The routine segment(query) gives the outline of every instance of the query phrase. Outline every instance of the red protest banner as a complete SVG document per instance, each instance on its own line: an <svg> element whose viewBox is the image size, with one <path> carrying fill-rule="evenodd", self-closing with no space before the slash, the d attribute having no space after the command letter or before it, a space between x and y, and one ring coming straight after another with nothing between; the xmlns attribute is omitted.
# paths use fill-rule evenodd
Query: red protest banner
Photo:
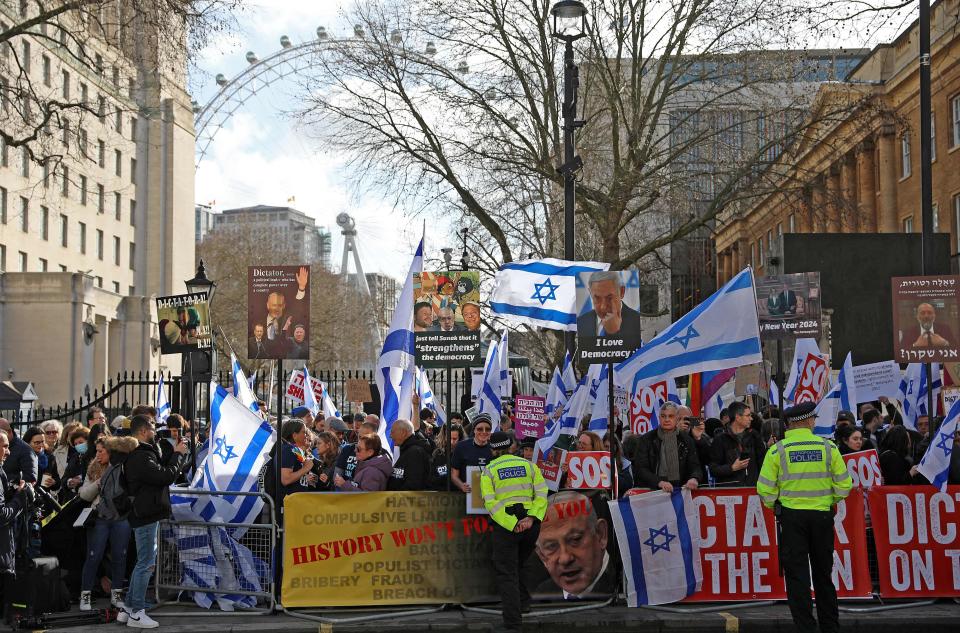
<svg viewBox="0 0 960 633"><path fill-rule="evenodd" d="M571 451L566 454L566 463L568 467L568 474L565 487L579 489L598 489L611 487L610 480L610 453L605 451Z"/></svg>
<svg viewBox="0 0 960 633"><path fill-rule="evenodd" d="M946 494L930 486L884 486L871 489L867 494L873 520L874 535L879 563L880 593L886 597L954 597L960 595L960 550L957 546L960 520L960 486L948 486Z"/></svg>
<svg viewBox="0 0 960 633"><path fill-rule="evenodd" d="M304 381L304 371L294 371L290 377L285 395L292 400L300 403L304 403L304 391L303 387ZM311 376L311 384L315 398L318 403L322 401L324 393L324 384L315 378Z"/></svg>
<svg viewBox="0 0 960 633"><path fill-rule="evenodd" d="M824 394L829 373L829 367L825 358L817 354L809 353L801 366L794 399L795 404L806 402L818 403Z"/></svg>
<svg viewBox="0 0 960 633"><path fill-rule="evenodd" d="M784 579L779 576L775 520L772 511L764 507L753 488L738 488L734 489L700 489L694 492L693 499L700 517L700 552L704 577L701 590L685 600L694 602L709 601L779 600L786 598ZM838 505L835 521L835 546L833 579L840 598L869 598L872 590L869 574L865 535L864 496L855 490L846 500Z"/></svg>
<svg viewBox="0 0 960 633"><path fill-rule="evenodd" d="M879 463L878 454L876 448L844 455L843 457L850 475L853 481L853 486L867 489L884 484L882 483L882 474Z"/></svg>
<svg viewBox="0 0 960 633"><path fill-rule="evenodd" d="M666 380L642 386L633 396L630 401L630 429L632 434L643 434L653 429L652 422L659 406L668 399L668 386Z"/></svg>

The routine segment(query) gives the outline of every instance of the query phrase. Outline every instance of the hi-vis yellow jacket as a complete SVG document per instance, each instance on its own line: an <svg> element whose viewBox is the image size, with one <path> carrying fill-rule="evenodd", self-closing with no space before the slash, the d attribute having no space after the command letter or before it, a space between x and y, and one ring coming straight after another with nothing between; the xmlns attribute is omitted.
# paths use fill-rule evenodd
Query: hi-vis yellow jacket
<svg viewBox="0 0 960 633"><path fill-rule="evenodd" d="M505 454L495 459L481 469L481 492L485 506L494 521L507 530L512 531L520 519L507 512L507 508L515 504L522 504L527 511L527 515L542 520L546 512L548 489L540 470L536 465L515 455Z"/></svg>
<svg viewBox="0 0 960 633"><path fill-rule="evenodd" d="M787 430L784 439L776 443L767 453L757 483L757 491L765 505L772 508L778 498L784 507L791 509L829 511L834 504L847 497L852 487L852 480L837 447L830 440L815 436L809 428Z"/></svg>

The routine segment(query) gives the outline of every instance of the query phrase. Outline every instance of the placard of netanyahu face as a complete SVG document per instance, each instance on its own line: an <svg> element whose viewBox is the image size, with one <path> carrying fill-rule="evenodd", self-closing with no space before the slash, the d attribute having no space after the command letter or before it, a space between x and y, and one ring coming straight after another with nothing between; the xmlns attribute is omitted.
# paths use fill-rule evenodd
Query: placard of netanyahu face
<svg viewBox="0 0 960 633"><path fill-rule="evenodd" d="M281 359L308 359L310 335L310 291L309 284L310 266L250 266L248 270L248 342L247 355L250 360Z"/></svg>
<svg viewBox="0 0 960 633"><path fill-rule="evenodd" d="M639 310L639 276L635 268L621 271L599 271L579 273L577 277L576 297L577 301L577 341L580 360L586 363L619 362L629 357L641 345L641 316Z"/></svg>

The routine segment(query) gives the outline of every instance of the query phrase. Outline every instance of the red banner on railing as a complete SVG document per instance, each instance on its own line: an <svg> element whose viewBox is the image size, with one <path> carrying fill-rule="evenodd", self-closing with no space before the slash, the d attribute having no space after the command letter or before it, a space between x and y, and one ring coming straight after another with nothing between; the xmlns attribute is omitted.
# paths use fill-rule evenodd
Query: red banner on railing
<svg viewBox="0 0 960 633"><path fill-rule="evenodd" d="M874 535L878 557L881 595L888 597L919 597L960 596L960 540L957 535L960 523L960 486L948 486L946 494L930 486L888 486L875 488L867 493L873 519Z"/></svg>
<svg viewBox="0 0 960 633"><path fill-rule="evenodd" d="M700 519L700 550L704 577L701 591L690 596L686 601L733 601L786 599L784 579L780 577L775 519L772 511L765 508L753 488L701 489L693 494ZM864 496L856 489L846 501L839 504L835 521L835 546L833 578L840 598L866 598L872 596L865 535Z"/></svg>

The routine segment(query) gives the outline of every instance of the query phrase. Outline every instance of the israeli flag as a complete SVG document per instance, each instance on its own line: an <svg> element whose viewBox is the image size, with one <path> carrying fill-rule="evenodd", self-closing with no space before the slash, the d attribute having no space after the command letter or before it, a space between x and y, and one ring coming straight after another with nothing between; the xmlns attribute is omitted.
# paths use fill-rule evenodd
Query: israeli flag
<svg viewBox="0 0 960 633"><path fill-rule="evenodd" d="M161 372L157 386L155 401L155 407L157 412L156 423L156 428L166 428L168 418L171 414L171 409L164 385L163 376Z"/></svg>
<svg viewBox="0 0 960 633"><path fill-rule="evenodd" d="M404 285L377 363L376 380L381 399L381 413L379 433L384 446L393 447L390 432L394 421L410 415L412 409L412 397L416 374L413 322L413 274L422 272L423 260L423 239L421 239L406 277Z"/></svg>
<svg viewBox="0 0 960 633"><path fill-rule="evenodd" d="M221 492L249 492L258 490L258 476L269 456L269 452L275 440L275 433L271 426L218 384L211 382L211 423L209 448L191 484L192 488ZM252 523L260 514L262 502L257 496L219 495L201 496L179 495L171 488L171 499L175 516L180 520L197 520L207 522Z"/></svg>
<svg viewBox="0 0 960 633"><path fill-rule="evenodd" d="M812 354L822 356L816 339L812 338L798 338L796 341L793 359L791 364L789 376L784 388L784 399L787 404L793 404L797 387L800 381L800 373L808 354Z"/></svg>
<svg viewBox="0 0 960 633"><path fill-rule="evenodd" d="M545 435L537 441L534 451L533 461L536 462L551 451L555 445L559 443L564 436L576 436L580 419L589 410L588 405L591 379L589 375L585 375L578 384L570 398L567 402L557 422L545 431Z"/></svg>
<svg viewBox="0 0 960 633"><path fill-rule="evenodd" d="M245 377L241 366L235 354L231 352L232 382L233 395L245 406L254 412L259 412L259 408L257 400L253 394L251 382Z"/></svg>
<svg viewBox="0 0 960 633"><path fill-rule="evenodd" d="M771 378L769 382L768 393L768 402L770 406L776 407L780 407L779 394L779 388L775 381Z"/></svg>
<svg viewBox="0 0 960 633"><path fill-rule="evenodd" d="M817 416L814 434L825 437L832 437L836 430L837 417L840 411L848 411L853 412L856 407L857 401L856 387L853 373L852 354L848 352L846 359L840 372L836 383L818 404L815 410Z"/></svg>
<svg viewBox="0 0 960 633"><path fill-rule="evenodd" d="M546 328L576 332L577 323L576 300L576 276L582 272L607 271L609 263L595 262L579 262L547 258L538 260L527 260L503 264L496 275L490 298L491 311L509 321Z"/></svg>
<svg viewBox="0 0 960 633"><path fill-rule="evenodd" d="M508 330L504 330L497 348L498 354L498 362L500 389L500 394L502 398L508 399L512 396L511 389L509 362L509 347L508 342L509 338L509 334Z"/></svg>
<svg viewBox="0 0 960 633"><path fill-rule="evenodd" d="M929 415L927 409L927 398L928 392L925 365L921 363L912 363L908 365L900 384L898 396L903 409L903 423L906 428L916 431L916 424L918 417ZM942 384L940 364L934 363L932 367L934 409L939 401Z"/></svg>
<svg viewBox="0 0 960 633"><path fill-rule="evenodd" d="M304 375L303 383L304 387L304 406L308 408L314 418L320 417L321 409L320 404L318 403L314 389L314 382L309 373L308 369L305 364L302 371Z"/></svg>
<svg viewBox="0 0 960 633"><path fill-rule="evenodd" d="M597 381L591 391L593 400L591 416L587 430L591 431L597 434L602 438L606 435L609 425L610 406L609 399L609 384L608 365L603 365L599 373ZM615 383L615 389L622 386Z"/></svg>
<svg viewBox="0 0 960 633"><path fill-rule="evenodd" d="M633 607L677 602L693 594L701 588L703 576L699 548L699 518L689 490L684 488L670 493L655 491L608 502L626 576L627 605Z"/></svg>
<svg viewBox="0 0 960 633"><path fill-rule="evenodd" d="M417 367L417 392L420 398L421 406L432 411L436 417L437 426L442 427L446 421L446 412L432 391L426 372L421 368Z"/></svg>
<svg viewBox="0 0 960 633"><path fill-rule="evenodd" d="M545 405L545 414L551 419L554 411L561 410L572 392L576 388L577 382L574 374L572 361L570 353L567 351L563 363L562 368L555 368L554 375L549 387Z"/></svg>
<svg viewBox="0 0 960 633"><path fill-rule="evenodd" d="M631 385L630 392L635 392L637 385L657 377L664 378L702 371L723 369L756 363L762 360L753 274L751 268L742 271L715 293L687 314L678 320L616 367L617 380L622 384Z"/></svg>
<svg viewBox="0 0 960 633"><path fill-rule="evenodd" d="M321 398L323 413L325 417L331 417L342 418L342 415L338 408L335 404L325 383L320 383L322 388L322 400Z"/></svg>
<svg viewBox="0 0 960 633"><path fill-rule="evenodd" d="M500 368L500 362L501 358L500 347L506 344L506 332L502 341L491 341L489 345L484 369L483 380L479 392L477 402L478 412L490 415L492 422L492 432L499 430L502 407L501 401L502 383L502 376Z"/></svg>
<svg viewBox="0 0 960 633"><path fill-rule="evenodd" d="M945 494L949 479L949 474L952 456L952 452L958 448L953 441L960 427L960 400L957 400L951 407L944 422L932 433L930 443L918 466L918 471L935 487Z"/></svg>

